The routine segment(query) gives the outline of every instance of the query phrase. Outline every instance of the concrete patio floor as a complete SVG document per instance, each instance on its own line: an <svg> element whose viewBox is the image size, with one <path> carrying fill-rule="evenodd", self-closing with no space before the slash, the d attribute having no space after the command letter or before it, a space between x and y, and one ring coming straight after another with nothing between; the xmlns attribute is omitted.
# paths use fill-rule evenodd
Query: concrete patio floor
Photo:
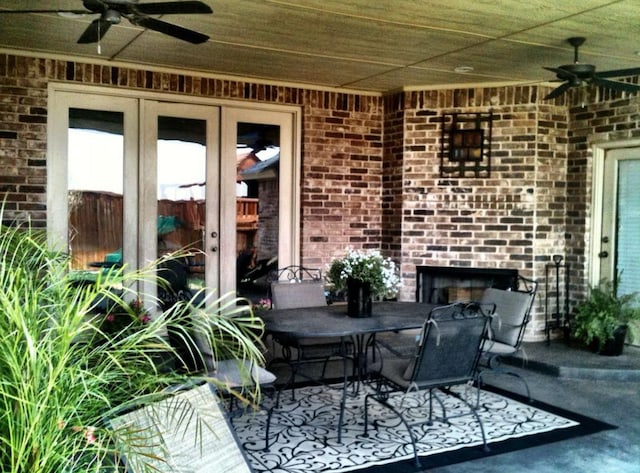
<svg viewBox="0 0 640 473"><path fill-rule="evenodd" d="M548 347L545 342L529 343L524 344L525 357L519 357L510 361L510 369L519 373L527 379L533 399L599 420L617 426L617 429L603 431L589 435L428 470L435 473L514 473L519 472L552 473L640 473L640 347L626 346L623 355L618 357L606 357L566 344L562 341L552 341ZM524 394L522 384L516 377L487 375L484 382L509 391Z"/></svg>
<svg viewBox="0 0 640 473"><path fill-rule="evenodd" d="M562 341L552 341L549 347L545 342L524 344L526 359L520 358L513 361L513 369L527 378L533 399L611 423L619 428L567 440L429 470L435 473L459 473L520 472L553 473L558 472L575 473L640 473L640 348L627 345L621 357L606 357L575 347L568 346ZM509 376L494 376L485 380L491 384L504 389L522 393L522 387L518 380Z"/></svg>

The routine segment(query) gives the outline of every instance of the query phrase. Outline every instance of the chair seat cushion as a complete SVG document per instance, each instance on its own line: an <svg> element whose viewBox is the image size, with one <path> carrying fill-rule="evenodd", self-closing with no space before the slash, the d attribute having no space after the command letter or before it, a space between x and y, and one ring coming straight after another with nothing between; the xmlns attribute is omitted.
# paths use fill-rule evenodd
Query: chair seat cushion
<svg viewBox="0 0 640 473"><path fill-rule="evenodd" d="M415 358L406 359L391 357L384 359L382 367L381 375L388 379L393 383L401 387L405 388L409 386L409 382L413 373L415 362Z"/></svg>
<svg viewBox="0 0 640 473"><path fill-rule="evenodd" d="M276 381L276 376L269 371L255 364L251 364L246 360L223 360L216 362L216 369L209 375L226 384L229 388L239 388L247 385L251 382L261 385L266 385L271 384Z"/></svg>
<svg viewBox="0 0 640 473"><path fill-rule="evenodd" d="M510 345L492 340L486 340L483 349L483 353L489 354L504 355L509 355L514 353L518 350L516 348Z"/></svg>

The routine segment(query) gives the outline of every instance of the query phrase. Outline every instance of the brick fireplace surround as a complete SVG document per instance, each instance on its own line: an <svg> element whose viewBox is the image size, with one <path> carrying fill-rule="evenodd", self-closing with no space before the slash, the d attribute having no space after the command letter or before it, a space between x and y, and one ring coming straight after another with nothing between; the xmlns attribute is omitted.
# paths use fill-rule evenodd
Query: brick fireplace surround
<svg viewBox="0 0 640 473"><path fill-rule="evenodd" d="M167 93L299 106L303 112L302 161L302 264L323 268L346 248L377 248L401 263L403 284L401 300L414 300L416 288L416 265L515 269L524 276L542 281L552 254L563 254L573 267L571 294L581 295L586 291L586 255L591 199L591 143L627 139L639 136L640 97L623 98L596 88L590 97L566 95L549 102L540 100L550 89L540 85L461 89L403 91L383 95L361 94L223 79L184 72L169 73L135 68L0 53L0 190L7 195L5 217L23 219L28 215L40 227L46 223L47 86L50 81L96 85ZM440 118L444 113L484 113L493 111L492 173L490 178L444 179L439 178ZM540 294L526 339L544 338L544 294Z"/></svg>

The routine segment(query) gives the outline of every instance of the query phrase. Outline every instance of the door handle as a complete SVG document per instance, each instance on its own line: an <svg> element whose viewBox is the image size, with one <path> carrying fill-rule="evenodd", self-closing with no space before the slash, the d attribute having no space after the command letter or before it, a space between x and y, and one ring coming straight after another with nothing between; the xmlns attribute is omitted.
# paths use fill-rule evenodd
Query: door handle
<svg viewBox="0 0 640 473"><path fill-rule="evenodd" d="M217 246L212 246L211 249L212 252L217 252L218 248Z"/></svg>
<svg viewBox="0 0 640 473"><path fill-rule="evenodd" d="M602 251L598 253L598 257L601 258L607 258L609 255L607 251Z"/></svg>

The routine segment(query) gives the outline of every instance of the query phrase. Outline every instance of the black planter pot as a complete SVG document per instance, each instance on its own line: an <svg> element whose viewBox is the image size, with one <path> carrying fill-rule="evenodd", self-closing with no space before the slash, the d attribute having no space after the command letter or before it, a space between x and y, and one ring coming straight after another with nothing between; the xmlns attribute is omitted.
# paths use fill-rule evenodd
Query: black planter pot
<svg viewBox="0 0 640 473"><path fill-rule="evenodd" d="M349 316L359 318L372 316L372 298L371 289L369 284L359 280L348 278L347 281L347 308Z"/></svg>
<svg viewBox="0 0 640 473"><path fill-rule="evenodd" d="M624 325L617 328L614 332L613 337L607 340L598 351L599 354L605 356L619 356L622 354L627 333L628 325Z"/></svg>

